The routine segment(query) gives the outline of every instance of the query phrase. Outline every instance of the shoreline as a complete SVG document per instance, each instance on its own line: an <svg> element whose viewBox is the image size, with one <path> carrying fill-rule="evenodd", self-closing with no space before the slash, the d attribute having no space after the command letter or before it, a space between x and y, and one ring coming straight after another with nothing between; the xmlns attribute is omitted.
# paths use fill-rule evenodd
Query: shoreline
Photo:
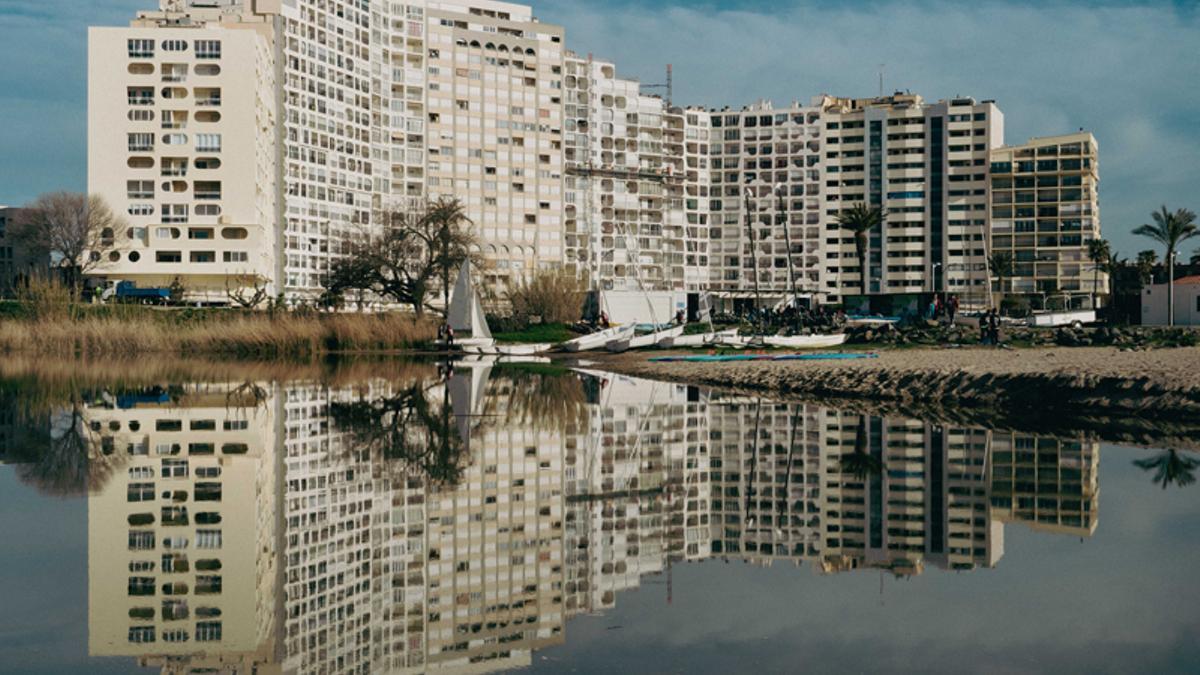
<svg viewBox="0 0 1200 675"><path fill-rule="evenodd" d="M832 406L955 423L1032 431L1068 428L1095 434L1105 440L1136 445L1164 444L1200 450L1200 347L1128 351L1105 347L1016 349L961 348L880 350L878 359L851 361L728 362L724 363L650 362L651 357L690 353L675 351L619 355L589 354L584 359L596 367L621 374L705 386L744 393L802 399Z"/></svg>

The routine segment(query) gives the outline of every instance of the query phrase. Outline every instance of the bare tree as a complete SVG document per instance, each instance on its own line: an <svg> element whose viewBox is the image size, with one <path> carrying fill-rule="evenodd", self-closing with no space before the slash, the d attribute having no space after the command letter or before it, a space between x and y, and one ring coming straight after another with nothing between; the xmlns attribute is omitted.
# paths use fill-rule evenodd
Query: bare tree
<svg viewBox="0 0 1200 675"><path fill-rule="evenodd" d="M63 270L68 282L77 295L85 274L103 263L106 253L114 249L118 231L126 227L125 220L113 212L101 196L61 191L41 195L20 213L11 230L13 239L31 254L46 259L55 259L55 264Z"/></svg>
<svg viewBox="0 0 1200 675"><path fill-rule="evenodd" d="M242 274L226 279L225 286L226 294L231 303L245 309L254 309L268 298L267 282L257 275L247 274Z"/></svg>

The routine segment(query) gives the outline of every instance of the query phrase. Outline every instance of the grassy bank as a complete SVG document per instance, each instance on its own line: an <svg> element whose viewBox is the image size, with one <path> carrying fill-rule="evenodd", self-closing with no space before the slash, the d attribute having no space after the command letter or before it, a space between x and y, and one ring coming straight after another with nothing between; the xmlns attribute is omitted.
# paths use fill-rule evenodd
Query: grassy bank
<svg viewBox="0 0 1200 675"><path fill-rule="evenodd" d="M575 333L571 332L566 325L559 323L543 324L531 325L519 330L501 331L493 332L493 336L499 343L561 343L579 336Z"/></svg>
<svg viewBox="0 0 1200 675"><path fill-rule="evenodd" d="M428 344L436 334L436 322L397 314L305 314L257 312L230 310L160 310L138 307L65 307L52 312L9 306L0 313L0 353L19 353L60 356L76 355L205 354L260 357L305 356L339 352L389 351L418 348Z"/></svg>

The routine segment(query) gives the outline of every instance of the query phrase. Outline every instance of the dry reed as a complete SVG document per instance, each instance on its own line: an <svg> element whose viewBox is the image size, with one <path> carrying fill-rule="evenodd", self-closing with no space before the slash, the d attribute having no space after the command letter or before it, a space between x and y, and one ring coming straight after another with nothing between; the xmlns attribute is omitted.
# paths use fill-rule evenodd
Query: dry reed
<svg viewBox="0 0 1200 675"><path fill-rule="evenodd" d="M396 314L314 315L309 316L232 313L228 316L213 314L189 321L173 317L171 312L116 312L107 316L74 316L47 309L39 309L25 318L0 321L0 353L28 353L58 356L80 355L204 354L271 357L303 357L336 352L379 352L417 348L433 340L436 330L432 321Z"/></svg>

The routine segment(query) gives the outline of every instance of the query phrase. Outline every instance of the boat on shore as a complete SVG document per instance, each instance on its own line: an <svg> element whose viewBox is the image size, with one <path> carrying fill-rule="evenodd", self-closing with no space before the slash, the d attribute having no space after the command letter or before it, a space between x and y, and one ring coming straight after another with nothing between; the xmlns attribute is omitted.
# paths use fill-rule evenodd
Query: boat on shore
<svg viewBox="0 0 1200 675"><path fill-rule="evenodd" d="M453 291L447 313L447 324L453 331L453 339L447 342L439 342L439 346L447 348L457 348L469 353L481 353L481 350L493 347L496 343L489 328L477 293L473 285L471 265L468 261L461 266Z"/></svg>
<svg viewBox="0 0 1200 675"><path fill-rule="evenodd" d="M780 336L768 336L763 338L764 345L774 347L793 349L820 349L841 346L847 341L848 336L844 334L818 334L814 335Z"/></svg>
<svg viewBox="0 0 1200 675"><path fill-rule="evenodd" d="M559 346L564 350L570 352L578 352L589 351L604 348L611 341L632 338L636 326L629 325L609 328L568 340Z"/></svg>
<svg viewBox="0 0 1200 675"><path fill-rule="evenodd" d="M531 356L548 352L554 347L551 343L517 343L511 344L496 343L489 345L468 347L464 346L464 351L473 354L508 356Z"/></svg>
<svg viewBox="0 0 1200 675"><path fill-rule="evenodd" d="M605 346L610 352L622 352L633 349L661 346L663 342L682 336L685 327L682 325L674 327L655 331L641 335L636 335L628 338L611 340Z"/></svg>
<svg viewBox="0 0 1200 675"><path fill-rule="evenodd" d="M665 348L679 348L713 346L721 343L725 338L737 338L738 328L690 335L681 335L664 339L659 345Z"/></svg>

